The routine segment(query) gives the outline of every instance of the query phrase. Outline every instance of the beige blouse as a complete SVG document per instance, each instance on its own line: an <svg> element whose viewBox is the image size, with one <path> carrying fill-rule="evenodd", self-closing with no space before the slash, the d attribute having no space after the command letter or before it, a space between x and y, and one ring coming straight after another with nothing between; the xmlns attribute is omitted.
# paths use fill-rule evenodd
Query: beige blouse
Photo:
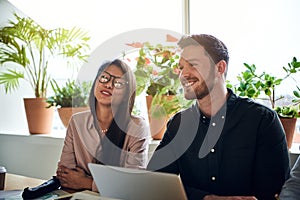
<svg viewBox="0 0 300 200"><path fill-rule="evenodd" d="M100 141L99 133L95 127L93 121L93 117L90 111L86 111L74 114L71 119L67 128L67 133L66 135L62 152L58 166L65 166L72 169L77 166L85 170L86 174L91 175L91 174L88 168L88 163L95 162L95 157L97 148ZM127 129L123 148L120 157L120 167L138 168L145 169L148 160L148 148L150 136L150 131L148 125L143 118L139 117L135 117L129 122L128 131ZM98 191L93 180L93 182L92 191Z"/></svg>

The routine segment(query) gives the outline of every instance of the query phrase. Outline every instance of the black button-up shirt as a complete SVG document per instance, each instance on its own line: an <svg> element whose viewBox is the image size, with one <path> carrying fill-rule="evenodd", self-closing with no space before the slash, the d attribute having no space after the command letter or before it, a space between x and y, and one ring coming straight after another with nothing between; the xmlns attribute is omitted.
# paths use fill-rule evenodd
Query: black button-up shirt
<svg viewBox="0 0 300 200"><path fill-rule="evenodd" d="M242 98L237 96L228 90L230 94L227 102L214 117L208 118L201 114L197 104L175 115L168 123L164 137L151 159L148 165L148 169L164 172L179 174L186 190L187 195L189 199L202 199L205 195L210 194L229 196L233 196L237 195L242 196L255 196L260 200L274 199L275 194L279 194L281 188L285 181L289 176L289 162L288 151L284 131L277 115L273 110L257 103L247 98Z"/></svg>

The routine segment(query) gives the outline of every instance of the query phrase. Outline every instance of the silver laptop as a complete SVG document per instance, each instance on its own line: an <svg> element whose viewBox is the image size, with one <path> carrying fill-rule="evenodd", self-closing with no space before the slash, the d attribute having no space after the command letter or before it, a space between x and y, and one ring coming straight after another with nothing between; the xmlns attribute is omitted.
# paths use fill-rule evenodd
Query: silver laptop
<svg viewBox="0 0 300 200"><path fill-rule="evenodd" d="M96 184L101 196L105 197L114 198L125 200L187 200L183 185L179 176L173 174L154 172L143 170L133 169L127 168L115 167L90 163L88 165L94 180Z"/></svg>

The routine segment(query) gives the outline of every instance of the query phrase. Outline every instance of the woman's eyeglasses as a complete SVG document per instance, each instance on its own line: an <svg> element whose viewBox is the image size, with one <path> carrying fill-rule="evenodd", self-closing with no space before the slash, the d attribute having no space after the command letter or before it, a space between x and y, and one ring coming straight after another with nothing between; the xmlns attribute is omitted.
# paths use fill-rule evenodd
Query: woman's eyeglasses
<svg viewBox="0 0 300 200"><path fill-rule="evenodd" d="M109 73L105 71L103 71L99 77L98 80L101 83L108 83L112 78L112 83L114 87L118 89L122 89L127 83L128 85L128 81L126 81L120 77L119 77L112 75Z"/></svg>

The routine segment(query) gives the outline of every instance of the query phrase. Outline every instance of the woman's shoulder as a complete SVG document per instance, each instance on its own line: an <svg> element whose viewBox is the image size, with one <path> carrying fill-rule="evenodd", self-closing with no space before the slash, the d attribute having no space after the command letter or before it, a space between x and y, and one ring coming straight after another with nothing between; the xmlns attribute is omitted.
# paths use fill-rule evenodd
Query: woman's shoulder
<svg viewBox="0 0 300 200"><path fill-rule="evenodd" d="M80 118L87 117L91 115L91 111L90 110L87 110L79 112L73 114L72 117L73 118Z"/></svg>
<svg viewBox="0 0 300 200"><path fill-rule="evenodd" d="M76 124L80 123L79 124L85 123L85 124L89 122L92 122L92 115L90 110L86 110L86 111L79 112L72 115L71 120L72 122L73 120Z"/></svg>

